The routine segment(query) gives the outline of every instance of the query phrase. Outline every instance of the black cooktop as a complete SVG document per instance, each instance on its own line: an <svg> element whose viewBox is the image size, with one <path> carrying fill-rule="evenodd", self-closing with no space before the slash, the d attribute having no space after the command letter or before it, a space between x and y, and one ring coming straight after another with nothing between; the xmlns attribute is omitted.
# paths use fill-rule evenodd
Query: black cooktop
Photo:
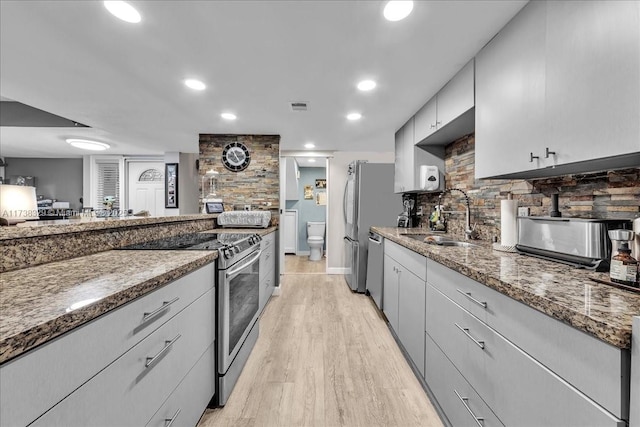
<svg viewBox="0 0 640 427"><path fill-rule="evenodd" d="M131 245L119 248L125 250L217 250L227 245L232 245L237 243L252 236L251 234L231 233L190 233L182 235L154 240L152 241Z"/></svg>
<svg viewBox="0 0 640 427"><path fill-rule="evenodd" d="M216 250L225 245L217 240L217 234L209 233L191 233L183 235L165 238L127 246L119 248L125 250Z"/></svg>

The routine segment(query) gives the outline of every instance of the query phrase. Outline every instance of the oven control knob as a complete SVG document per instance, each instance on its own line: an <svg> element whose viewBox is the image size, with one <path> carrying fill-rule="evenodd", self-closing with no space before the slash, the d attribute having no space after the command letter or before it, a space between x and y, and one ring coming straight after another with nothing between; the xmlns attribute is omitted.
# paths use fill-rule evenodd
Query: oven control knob
<svg viewBox="0 0 640 427"><path fill-rule="evenodd" d="M240 252L240 250L238 246L233 246L232 248L232 252L233 250L236 254Z"/></svg>

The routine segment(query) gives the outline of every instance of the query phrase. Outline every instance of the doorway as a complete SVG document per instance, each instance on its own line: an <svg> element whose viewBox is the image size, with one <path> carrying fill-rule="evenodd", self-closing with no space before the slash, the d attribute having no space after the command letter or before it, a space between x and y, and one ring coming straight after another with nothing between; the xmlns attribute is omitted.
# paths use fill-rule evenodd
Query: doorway
<svg viewBox="0 0 640 427"><path fill-rule="evenodd" d="M282 237L281 254L284 262L281 266L283 274L325 274L327 262L326 253L328 231L327 210L328 193L327 178L327 157L283 157L285 177L281 181L285 187L282 191L284 201L282 212ZM318 230L318 225L325 230L322 236L324 242L321 248L308 244L308 225L314 225L313 230Z"/></svg>
<svg viewBox="0 0 640 427"><path fill-rule="evenodd" d="M147 211L150 216L160 216L164 215L164 190L165 186L164 171L164 162L158 161L142 161L132 160L127 162L127 206L134 214L143 211Z"/></svg>

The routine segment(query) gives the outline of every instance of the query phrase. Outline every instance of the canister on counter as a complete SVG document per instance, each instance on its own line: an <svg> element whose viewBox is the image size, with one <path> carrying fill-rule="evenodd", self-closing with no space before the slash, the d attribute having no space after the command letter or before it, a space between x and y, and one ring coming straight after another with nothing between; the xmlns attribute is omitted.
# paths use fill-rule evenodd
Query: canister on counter
<svg viewBox="0 0 640 427"><path fill-rule="evenodd" d="M627 242L623 242L620 246L617 254L612 257L610 269L610 277L613 282L629 286L638 287L638 261L631 256L631 250Z"/></svg>

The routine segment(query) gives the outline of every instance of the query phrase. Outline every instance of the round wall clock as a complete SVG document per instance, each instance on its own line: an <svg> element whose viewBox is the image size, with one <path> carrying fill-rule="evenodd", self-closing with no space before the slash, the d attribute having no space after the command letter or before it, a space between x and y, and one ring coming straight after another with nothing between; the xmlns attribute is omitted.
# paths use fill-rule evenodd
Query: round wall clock
<svg viewBox="0 0 640 427"><path fill-rule="evenodd" d="M241 171L247 168L250 163L250 154L248 148L242 143L236 141L225 146L222 153L222 164L229 170L235 172Z"/></svg>

